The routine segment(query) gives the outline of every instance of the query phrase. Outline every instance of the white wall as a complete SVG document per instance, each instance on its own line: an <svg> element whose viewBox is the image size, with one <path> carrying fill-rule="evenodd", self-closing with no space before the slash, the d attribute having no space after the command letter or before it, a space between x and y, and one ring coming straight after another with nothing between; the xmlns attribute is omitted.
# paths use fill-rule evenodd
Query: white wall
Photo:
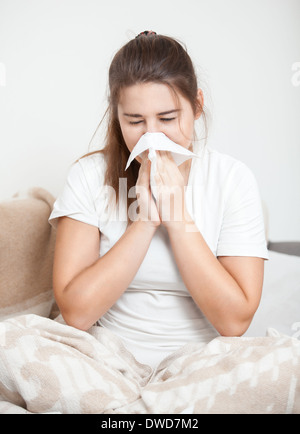
<svg viewBox="0 0 300 434"><path fill-rule="evenodd" d="M70 163L87 151L90 140L106 106L106 84L108 68L113 55L121 46L141 31L149 29L176 37L185 42L200 74L200 80L212 117L208 145L242 160L254 171L270 215L269 235L273 241L300 239L300 65L300 0L152 0L148 3L137 0L0 0L0 200L7 199L17 192L35 186L44 187L56 196L61 189Z"/></svg>

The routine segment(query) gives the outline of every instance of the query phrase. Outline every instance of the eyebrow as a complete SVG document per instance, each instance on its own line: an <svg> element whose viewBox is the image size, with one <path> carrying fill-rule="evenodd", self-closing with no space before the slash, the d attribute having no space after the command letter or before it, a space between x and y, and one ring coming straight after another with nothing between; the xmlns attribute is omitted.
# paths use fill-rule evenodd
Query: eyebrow
<svg viewBox="0 0 300 434"><path fill-rule="evenodd" d="M170 110L158 113L157 116L162 116L167 115L173 113L179 112L181 110L179 109L172 109L174 110ZM144 117L140 114L134 114L124 113L124 116L136 118L139 118Z"/></svg>

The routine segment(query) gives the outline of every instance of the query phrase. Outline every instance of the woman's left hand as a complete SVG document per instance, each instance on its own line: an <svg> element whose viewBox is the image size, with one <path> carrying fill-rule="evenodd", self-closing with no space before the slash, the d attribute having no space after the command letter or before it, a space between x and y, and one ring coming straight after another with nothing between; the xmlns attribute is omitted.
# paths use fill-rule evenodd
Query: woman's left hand
<svg viewBox="0 0 300 434"><path fill-rule="evenodd" d="M169 152L167 151L159 151L157 154L157 167L155 179L156 187L156 205L163 225L169 229L175 225L178 226L178 222L186 222L189 216L188 215L185 204L185 183L184 178Z"/></svg>

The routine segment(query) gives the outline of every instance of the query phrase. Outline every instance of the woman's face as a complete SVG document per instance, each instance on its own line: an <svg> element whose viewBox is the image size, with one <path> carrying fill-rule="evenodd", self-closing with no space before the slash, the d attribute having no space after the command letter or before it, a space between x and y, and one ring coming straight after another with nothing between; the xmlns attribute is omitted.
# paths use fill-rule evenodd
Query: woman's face
<svg viewBox="0 0 300 434"><path fill-rule="evenodd" d="M178 103L175 99L173 93L167 85L155 83L145 83L129 86L121 90L118 108L118 116L123 136L130 153L138 141L146 132L162 132L171 140L180 145L188 149L191 145L194 131L194 123L195 119L199 118L201 113L195 115L190 102L178 93ZM199 89L199 98L202 98L202 94ZM141 161L139 157L136 160Z"/></svg>

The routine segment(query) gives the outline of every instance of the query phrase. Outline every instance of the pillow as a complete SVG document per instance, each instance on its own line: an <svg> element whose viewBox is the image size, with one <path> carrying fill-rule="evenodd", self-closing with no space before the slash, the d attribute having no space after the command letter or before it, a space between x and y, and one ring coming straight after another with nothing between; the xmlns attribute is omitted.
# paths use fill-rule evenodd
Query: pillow
<svg viewBox="0 0 300 434"><path fill-rule="evenodd" d="M21 314L30 313L48 317L53 303L52 278L52 270L55 236L53 228L49 225L48 220L54 201L52 195L42 188L33 188L26 193L25 197L17 196L5 202L0 203L0 320Z"/></svg>
<svg viewBox="0 0 300 434"><path fill-rule="evenodd" d="M263 291L261 301L259 307L249 328L244 336L265 336L267 328L275 328L278 332L295 337L300 338L300 257L276 252L269 250L269 261L265 261L265 273Z"/></svg>

